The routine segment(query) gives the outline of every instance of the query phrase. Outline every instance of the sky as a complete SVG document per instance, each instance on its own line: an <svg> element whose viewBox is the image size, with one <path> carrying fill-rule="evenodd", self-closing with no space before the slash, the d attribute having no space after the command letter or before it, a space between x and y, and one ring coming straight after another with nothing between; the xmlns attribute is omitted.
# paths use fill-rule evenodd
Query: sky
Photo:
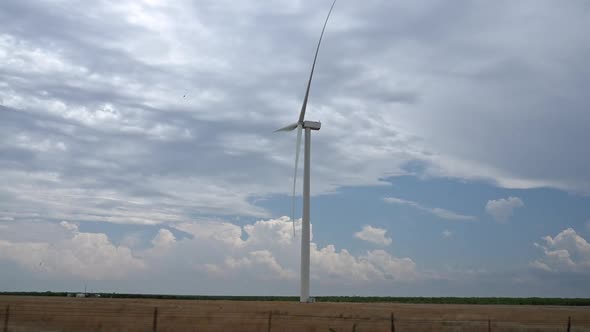
<svg viewBox="0 0 590 332"><path fill-rule="evenodd" d="M0 269L0 291L39 290L114 292L220 295L298 295L301 212L291 219L291 192L296 134L272 132L297 120L317 40L331 1L254 0L136 1L49 1L9 0L0 2ZM589 1L424 1L338 0L328 24L317 65L305 119L323 122L321 130L312 134L311 295L590 297L590 155L586 146L590 139L590 44L588 40L590 5ZM302 210L299 187L296 211Z"/></svg>

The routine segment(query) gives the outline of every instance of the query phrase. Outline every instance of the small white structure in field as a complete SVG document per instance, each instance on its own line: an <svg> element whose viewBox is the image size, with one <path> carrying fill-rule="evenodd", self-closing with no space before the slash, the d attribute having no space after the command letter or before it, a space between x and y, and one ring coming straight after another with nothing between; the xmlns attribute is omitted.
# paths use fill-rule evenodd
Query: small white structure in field
<svg viewBox="0 0 590 332"><path fill-rule="evenodd" d="M76 298L85 298L86 296L86 294L84 293L77 293L76 296Z"/></svg>

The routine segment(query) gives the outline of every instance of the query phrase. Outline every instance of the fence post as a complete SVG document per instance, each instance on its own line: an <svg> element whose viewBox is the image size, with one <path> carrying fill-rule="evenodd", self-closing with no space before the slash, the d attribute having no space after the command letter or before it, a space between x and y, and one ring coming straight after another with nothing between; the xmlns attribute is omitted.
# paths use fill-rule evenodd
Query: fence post
<svg viewBox="0 0 590 332"><path fill-rule="evenodd" d="M267 330L269 332L271 332L271 328L272 316L272 311L269 311L268 321L268 325Z"/></svg>
<svg viewBox="0 0 590 332"><path fill-rule="evenodd" d="M7 305L5 311L4 323L4 327L3 331L6 332L8 332L8 326L10 310L10 305Z"/></svg>
<svg viewBox="0 0 590 332"><path fill-rule="evenodd" d="M492 319L488 318L488 332L491 332L491 320Z"/></svg>
<svg viewBox="0 0 590 332"><path fill-rule="evenodd" d="M391 314L391 319L390 317L391 323L391 332L395 332L395 325L394 321L395 319L393 311Z"/></svg>
<svg viewBox="0 0 590 332"><path fill-rule="evenodd" d="M157 332L157 328L158 314L158 308L156 307L154 307L153 318L153 323L152 330L153 332Z"/></svg>
<svg viewBox="0 0 590 332"><path fill-rule="evenodd" d="M568 332L570 332L571 328L571 316L568 316L567 331Z"/></svg>

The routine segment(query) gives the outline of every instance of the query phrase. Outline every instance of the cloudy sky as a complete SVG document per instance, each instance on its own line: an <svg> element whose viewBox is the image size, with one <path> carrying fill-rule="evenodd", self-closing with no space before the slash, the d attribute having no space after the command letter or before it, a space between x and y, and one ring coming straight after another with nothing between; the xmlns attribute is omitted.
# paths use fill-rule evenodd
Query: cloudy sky
<svg viewBox="0 0 590 332"><path fill-rule="evenodd" d="M298 295L299 237L293 235L289 216L295 134L272 131L297 119L317 39L331 1L254 0L136 1L46 1L8 0L0 3L0 290L81 290L86 282L90 290L109 292L253 295ZM328 26L316 70L306 119L322 121L322 129L312 135L312 295L517 296L590 296L590 153L590 106L587 97L590 85L589 1L338 1Z"/></svg>

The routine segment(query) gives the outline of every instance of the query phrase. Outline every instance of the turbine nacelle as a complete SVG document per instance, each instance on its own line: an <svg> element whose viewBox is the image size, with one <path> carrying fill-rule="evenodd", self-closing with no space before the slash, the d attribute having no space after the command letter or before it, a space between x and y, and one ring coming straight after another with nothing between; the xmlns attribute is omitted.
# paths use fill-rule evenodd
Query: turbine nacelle
<svg viewBox="0 0 590 332"><path fill-rule="evenodd" d="M308 128L312 130L320 130L321 126L321 124L320 122L312 121L304 121L303 124L303 128L306 129Z"/></svg>
<svg viewBox="0 0 590 332"><path fill-rule="evenodd" d="M321 122L313 121L303 121L302 129L303 128L308 128L312 130L320 130L321 126ZM299 123L294 123L278 129L273 132L281 132L292 131L296 129L301 124Z"/></svg>

